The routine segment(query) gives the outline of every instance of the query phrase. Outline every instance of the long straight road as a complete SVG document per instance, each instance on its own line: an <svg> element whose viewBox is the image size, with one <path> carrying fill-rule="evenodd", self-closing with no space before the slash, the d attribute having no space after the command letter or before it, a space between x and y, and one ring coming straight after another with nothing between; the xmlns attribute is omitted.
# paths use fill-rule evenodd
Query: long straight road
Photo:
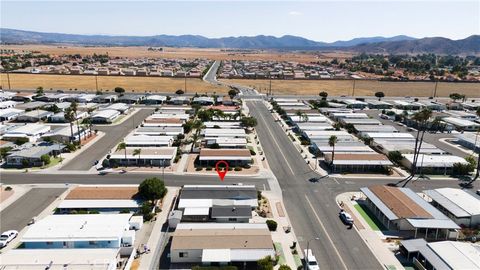
<svg viewBox="0 0 480 270"><path fill-rule="evenodd" d="M320 237L319 241L311 241L310 246L319 263L321 269L381 269L382 267L354 229L348 230L338 217L339 210L334 197L345 189L330 178L325 178L321 183L315 184L310 183L308 179L317 175L311 170L282 129L274 120L263 102L255 101L247 101L251 115L257 118L258 123L257 132L270 166L281 186L286 208L295 231L299 239L301 247L305 249L307 245L307 241L315 237Z"/></svg>
<svg viewBox="0 0 480 270"><path fill-rule="evenodd" d="M107 126L97 126L98 129L106 134L94 144L63 166L60 170L66 171L67 170L76 170L87 171L92 168L95 161L101 159L133 130L136 126L140 125L145 118L153 112L153 109L142 108L123 122L117 125Z"/></svg>

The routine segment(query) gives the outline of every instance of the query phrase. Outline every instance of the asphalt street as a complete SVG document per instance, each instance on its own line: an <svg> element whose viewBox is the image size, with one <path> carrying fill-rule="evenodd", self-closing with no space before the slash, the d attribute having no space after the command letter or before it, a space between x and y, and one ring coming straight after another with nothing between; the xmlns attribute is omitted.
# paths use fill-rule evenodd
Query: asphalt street
<svg viewBox="0 0 480 270"><path fill-rule="evenodd" d="M23 229L33 217L37 216L60 195L67 189L65 188L33 188L6 208L1 210L0 215L0 232L13 229L19 231Z"/></svg>
<svg viewBox="0 0 480 270"><path fill-rule="evenodd" d="M286 208L302 249L306 248L308 240L317 237L321 240L310 242L310 246L319 263L321 269L381 269L382 267L359 236L355 230L348 230L338 218L339 209L335 201L335 196L343 191L343 187L330 179L325 179L319 184L311 184L308 179L318 175L311 170L280 126L276 123L263 102L247 102L250 112L258 121L257 132L271 168L279 182L283 192L284 201Z"/></svg>
<svg viewBox="0 0 480 270"><path fill-rule="evenodd" d="M85 184L110 184L114 185L131 184L140 184L144 179L157 176L162 177L161 172L158 175L150 173L127 173L123 174L115 173L104 175L82 174L55 174L33 173L2 173L1 180L3 184ZM219 177L215 175L178 175L165 173L165 182L167 186L182 186L188 184L206 184L211 185L234 184L256 185L259 190L270 190L267 179L259 177L251 177L226 175L224 181L220 181Z"/></svg>
<svg viewBox="0 0 480 270"><path fill-rule="evenodd" d="M142 108L123 122L117 125L107 126L95 126L96 129L105 133L106 134L94 144L71 160L60 169L61 171L74 170L88 171L93 165L96 160L100 161L105 155L121 141L136 127L141 124L144 119L153 112L153 109Z"/></svg>

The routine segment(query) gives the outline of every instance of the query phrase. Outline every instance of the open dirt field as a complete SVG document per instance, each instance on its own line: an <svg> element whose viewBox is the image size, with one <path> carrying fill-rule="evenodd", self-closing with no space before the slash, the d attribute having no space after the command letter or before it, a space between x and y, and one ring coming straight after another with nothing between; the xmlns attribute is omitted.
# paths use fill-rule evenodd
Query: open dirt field
<svg viewBox="0 0 480 270"><path fill-rule="evenodd" d="M327 91L331 96L348 95L352 95L353 87L353 80L272 80L272 90L273 94L299 95L317 95L321 91ZM401 96L424 97L433 96L433 92L436 84L432 82L396 82L355 80L355 95L359 96L374 95L374 93L380 91L384 92L386 96ZM464 94L468 97L480 97L480 83L453 83L439 82L437 89L437 96L443 96L448 97L450 93L455 92ZM230 79L232 80L222 80L227 82L249 86L253 87L264 93L269 89L269 80Z"/></svg>
<svg viewBox="0 0 480 270"><path fill-rule="evenodd" d="M95 91L96 87L95 76L79 75L55 75L33 74L9 74L11 89L35 89L41 85L46 90L62 90L77 89L80 91ZM144 77L107 76L98 76L98 89L104 91L112 90L118 86L123 87L128 92L162 92L166 93L170 92L174 92L178 89L184 89L184 78ZM190 93L228 93L227 87L213 85L204 82L200 79L187 79L187 92ZM8 89L7 74L1 74L1 83L2 89Z"/></svg>
<svg viewBox="0 0 480 270"><path fill-rule="evenodd" d="M70 54L92 55L93 53L100 54L108 53L112 57L127 57L131 58L146 57L169 58L185 58L189 59L196 58L205 58L215 60L267 60L286 61L307 62L329 60L336 58L340 59L349 58L353 54L346 52L324 52L319 53L307 52L281 52L262 50L240 51L223 51L219 49L185 48L179 48L161 47L165 50L161 52L157 51L147 51L148 47L90 47L74 46L30 45L8 45L1 48L6 49L12 49L18 52L25 51L39 51L39 52L53 55Z"/></svg>

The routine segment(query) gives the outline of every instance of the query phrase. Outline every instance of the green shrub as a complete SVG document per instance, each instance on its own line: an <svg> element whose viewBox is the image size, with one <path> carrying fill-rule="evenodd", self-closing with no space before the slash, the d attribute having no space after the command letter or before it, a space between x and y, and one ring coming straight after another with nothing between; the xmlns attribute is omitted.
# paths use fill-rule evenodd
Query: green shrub
<svg viewBox="0 0 480 270"><path fill-rule="evenodd" d="M213 170L213 167L208 166L207 168L206 166L206 170L209 171Z"/></svg>
<svg viewBox="0 0 480 270"><path fill-rule="evenodd" d="M278 226L277 222L273 220L268 220L266 221L267 227L268 227L270 231L275 231L277 230L277 226Z"/></svg>
<svg viewBox="0 0 480 270"><path fill-rule="evenodd" d="M274 265L273 264L272 258L269 256L266 257L261 259L257 261L257 270L273 270Z"/></svg>
<svg viewBox="0 0 480 270"><path fill-rule="evenodd" d="M88 214L99 214L101 213L97 210L93 210L88 212L90 213Z"/></svg>
<svg viewBox="0 0 480 270"><path fill-rule="evenodd" d="M42 154L40 158L44 165L46 165L50 164L50 162L51 160L49 155L48 154L44 154L43 156Z"/></svg>
<svg viewBox="0 0 480 270"><path fill-rule="evenodd" d="M6 186L4 190L7 191L11 191L12 189L12 187L11 186L7 186L7 188Z"/></svg>
<svg viewBox="0 0 480 270"><path fill-rule="evenodd" d="M237 166L233 169L236 171L240 171L243 169L241 167Z"/></svg>

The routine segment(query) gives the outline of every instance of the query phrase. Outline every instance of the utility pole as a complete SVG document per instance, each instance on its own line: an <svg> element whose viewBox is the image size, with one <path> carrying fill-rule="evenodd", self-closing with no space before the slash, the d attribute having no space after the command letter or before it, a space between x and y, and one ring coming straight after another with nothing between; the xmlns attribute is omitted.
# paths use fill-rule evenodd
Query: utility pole
<svg viewBox="0 0 480 270"><path fill-rule="evenodd" d="M9 90L11 90L10 79L8 70L6 73L7 75L8 86Z"/></svg>
<svg viewBox="0 0 480 270"><path fill-rule="evenodd" d="M183 92L187 93L187 77L185 72L184 81L184 87L185 91Z"/></svg>
<svg viewBox="0 0 480 270"><path fill-rule="evenodd" d="M435 82L434 92L433 96L435 99L436 96L438 83L438 79L436 79Z"/></svg>
<svg viewBox="0 0 480 270"><path fill-rule="evenodd" d="M97 93L98 91L98 77L97 79L98 75L95 75L96 89Z"/></svg>
<svg viewBox="0 0 480 270"><path fill-rule="evenodd" d="M353 79L353 87L352 96L355 96L355 87L356 81L357 80Z"/></svg>

